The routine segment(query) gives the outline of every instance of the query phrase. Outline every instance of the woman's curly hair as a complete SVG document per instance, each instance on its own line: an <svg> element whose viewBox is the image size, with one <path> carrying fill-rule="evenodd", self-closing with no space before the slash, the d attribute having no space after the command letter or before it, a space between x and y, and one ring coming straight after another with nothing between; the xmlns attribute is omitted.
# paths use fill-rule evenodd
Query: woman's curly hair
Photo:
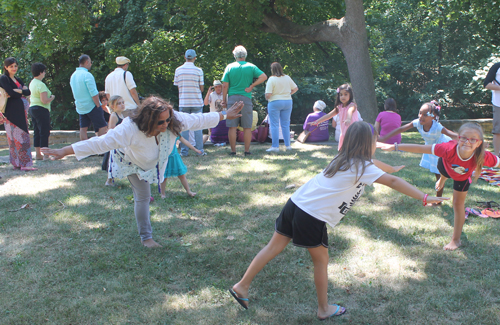
<svg viewBox="0 0 500 325"><path fill-rule="evenodd" d="M132 121L138 126L139 130L143 132L148 136L153 136L157 127L160 114L168 110L170 114L171 120L168 126L169 130L176 135L179 135L182 129L181 122L175 117L173 107L169 101L157 96L150 96L143 101L140 106L132 117Z"/></svg>

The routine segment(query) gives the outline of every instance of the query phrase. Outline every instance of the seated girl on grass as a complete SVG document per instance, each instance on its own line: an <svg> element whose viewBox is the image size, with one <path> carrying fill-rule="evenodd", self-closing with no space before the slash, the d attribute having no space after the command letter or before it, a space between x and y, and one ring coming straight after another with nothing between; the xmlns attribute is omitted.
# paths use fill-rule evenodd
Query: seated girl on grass
<svg viewBox="0 0 500 325"><path fill-rule="evenodd" d="M243 308L248 309L248 294L250 285L257 274L263 269L265 265L280 253L292 239L294 245L308 249L314 265L314 279L317 293L318 305L317 317L322 320L345 313L346 308L336 305L329 305L327 296L328 280L328 240L326 223L333 227L342 219L363 193L365 186L376 182L390 187L404 194L427 203L436 203L448 199L428 196L402 179L385 173L398 171L405 166L393 167L371 158L376 150L377 133L371 124L359 121L354 123L347 129L343 145L338 154L323 171L310 180L293 194L284 207L275 224L275 232L269 243L261 250L253 260L241 280L228 291Z"/></svg>

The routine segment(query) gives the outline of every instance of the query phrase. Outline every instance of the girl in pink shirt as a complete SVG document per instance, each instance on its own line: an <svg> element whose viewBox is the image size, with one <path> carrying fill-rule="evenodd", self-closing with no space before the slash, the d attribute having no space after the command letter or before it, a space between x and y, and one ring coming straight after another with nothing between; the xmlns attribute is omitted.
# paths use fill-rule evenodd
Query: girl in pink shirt
<svg viewBox="0 0 500 325"><path fill-rule="evenodd" d="M317 125L324 121L328 120L339 114L339 124L341 132L339 140L338 148L339 152L342 146L345 135L348 128L351 124L359 120L358 114L354 114L357 110L357 106L354 102L353 93L352 87L348 84L342 84L337 90L337 98L335 104L335 109L329 113L315 121L311 122L311 125Z"/></svg>
<svg viewBox="0 0 500 325"><path fill-rule="evenodd" d="M381 137L382 137L401 126L401 117L396 111L396 101L392 98L387 98L384 104L385 111L378 114L374 127L375 126ZM401 143L401 134L399 133L382 142L392 144L397 143Z"/></svg>

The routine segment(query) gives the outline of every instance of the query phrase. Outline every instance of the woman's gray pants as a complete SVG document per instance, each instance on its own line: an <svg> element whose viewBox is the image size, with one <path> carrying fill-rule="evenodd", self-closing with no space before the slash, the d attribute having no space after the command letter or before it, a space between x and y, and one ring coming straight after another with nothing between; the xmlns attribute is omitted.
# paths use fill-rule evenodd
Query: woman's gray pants
<svg viewBox="0 0 500 325"><path fill-rule="evenodd" d="M150 203L151 191L150 184L147 182L138 178L137 174L127 176L132 186L134 199L134 209L138 230L142 241L144 241L152 238L152 231L150 219L149 205Z"/></svg>

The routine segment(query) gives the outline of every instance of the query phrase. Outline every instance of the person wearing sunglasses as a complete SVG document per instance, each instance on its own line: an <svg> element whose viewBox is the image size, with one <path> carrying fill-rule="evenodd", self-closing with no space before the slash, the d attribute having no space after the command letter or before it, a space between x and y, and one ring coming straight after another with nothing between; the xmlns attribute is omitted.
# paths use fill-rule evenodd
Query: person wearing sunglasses
<svg viewBox="0 0 500 325"><path fill-rule="evenodd" d="M174 111L172 105L167 101L159 97L151 96L145 100L133 116L125 118L122 123L101 137L94 137L88 140L78 142L60 149L41 148L42 152L53 159L60 159L68 155L74 154L78 160L94 154L101 154L111 150L110 165L111 175L115 178L127 178L132 186L134 198L134 208L139 234L143 245L150 248L161 246L153 240L149 209L151 194L150 183L159 184L164 181L164 173L168 161L168 157L175 145L176 136L179 132L189 130L197 130L214 127L222 120L241 117L239 113L244 106L243 102L237 102L224 114L220 112L213 112L201 114L190 114Z"/></svg>

